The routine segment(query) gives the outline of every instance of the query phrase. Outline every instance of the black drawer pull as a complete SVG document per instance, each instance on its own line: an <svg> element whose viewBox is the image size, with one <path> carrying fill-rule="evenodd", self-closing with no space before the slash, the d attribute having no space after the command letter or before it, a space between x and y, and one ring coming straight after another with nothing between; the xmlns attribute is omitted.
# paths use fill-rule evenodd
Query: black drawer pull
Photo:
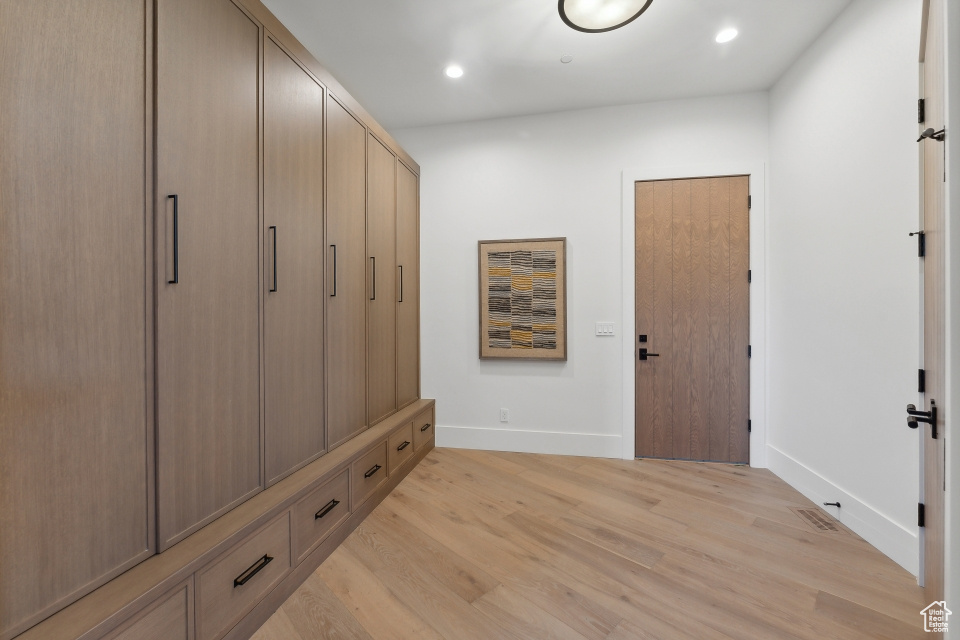
<svg viewBox="0 0 960 640"><path fill-rule="evenodd" d="M396 448L398 452L403 450L412 443L408 442L410 441L405 441Z"/></svg>
<svg viewBox="0 0 960 640"><path fill-rule="evenodd" d="M315 514L315 519L321 519L336 507L340 504L340 501L333 499L328 503Z"/></svg>
<svg viewBox="0 0 960 640"><path fill-rule="evenodd" d="M424 424L421 428L420 431L423 432L427 431L430 427L431 425L430 423L426 423L428 424Z"/></svg>
<svg viewBox="0 0 960 640"><path fill-rule="evenodd" d="M266 554L258 560L250 567L234 580L234 588L244 585L247 582L271 562L274 558Z"/></svg>
<svg viewBox="0 0 960 640"><path fill-rule="evenodd" d="M378 471L382 468L381 465L377 464L376 465L364 473L364 478L367 479L374 475Z"/></svg>

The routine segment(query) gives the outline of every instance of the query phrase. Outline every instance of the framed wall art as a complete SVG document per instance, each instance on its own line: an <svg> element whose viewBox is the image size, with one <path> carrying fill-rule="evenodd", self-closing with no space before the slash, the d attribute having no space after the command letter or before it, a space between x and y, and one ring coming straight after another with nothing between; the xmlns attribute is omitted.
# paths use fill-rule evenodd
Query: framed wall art
<svg viewBox="0 0 960 640"><path fill-rule="evenodd" d="M566 238L561 238L479 241L480 359L567 360L566 327Z"/></svg>

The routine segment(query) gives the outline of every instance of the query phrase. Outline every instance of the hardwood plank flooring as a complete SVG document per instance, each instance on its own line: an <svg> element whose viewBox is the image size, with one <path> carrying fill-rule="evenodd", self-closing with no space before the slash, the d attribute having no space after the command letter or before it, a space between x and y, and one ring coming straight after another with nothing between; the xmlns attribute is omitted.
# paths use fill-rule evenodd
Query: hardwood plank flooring
<svg viewBox="0 0 960 640"><path fill-rule="evenodd" d="M790 507L812 507L808 500L766 470L730 465L652 460L629 461L436 448L254 635L255 640L315 640L331 638L459 640L464 639L717 640L924 638L920 610L927 605L915 578L843 526L836 533L815 532Z"/></svg>

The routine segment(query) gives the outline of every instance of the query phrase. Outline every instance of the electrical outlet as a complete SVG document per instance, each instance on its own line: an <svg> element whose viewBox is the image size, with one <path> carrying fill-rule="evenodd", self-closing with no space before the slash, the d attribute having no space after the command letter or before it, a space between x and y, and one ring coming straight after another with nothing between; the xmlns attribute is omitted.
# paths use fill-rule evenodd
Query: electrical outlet
<svg viewBox="0 0 960 640"><path fill-rule="evenodd" d="M500 408L499 419L501 423L505 423L509 421L509 410L505 408Z"/></svg>

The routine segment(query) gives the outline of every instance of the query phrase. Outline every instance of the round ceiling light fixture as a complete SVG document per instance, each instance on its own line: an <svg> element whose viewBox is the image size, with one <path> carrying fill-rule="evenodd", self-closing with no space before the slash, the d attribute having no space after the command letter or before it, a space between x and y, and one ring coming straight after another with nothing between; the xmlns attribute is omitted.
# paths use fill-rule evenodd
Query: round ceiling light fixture
<svg viewBox="0 0 960 640"><path fill-rule="evenodd" d="M464 72L462 68L457 65L453 64L446 67L444 71L445 75L451 78L460 78Z"/></svg>
<svg viewBox="0 0 960 640"><path fill-rule="evenodd" d="M716 42L721 44L729 42L736 38L738 35L738 30L734 28L728 28L719 32L715 38Z"/></svg>
<svg viewBox="0 0 960 640"><path fill-rule="evenodd" d="M570 27L576 30L589 33L596 33L609 31L622 27L634 20L647 10L653 0L559 0L558 7L560 17Z"/></svg>

